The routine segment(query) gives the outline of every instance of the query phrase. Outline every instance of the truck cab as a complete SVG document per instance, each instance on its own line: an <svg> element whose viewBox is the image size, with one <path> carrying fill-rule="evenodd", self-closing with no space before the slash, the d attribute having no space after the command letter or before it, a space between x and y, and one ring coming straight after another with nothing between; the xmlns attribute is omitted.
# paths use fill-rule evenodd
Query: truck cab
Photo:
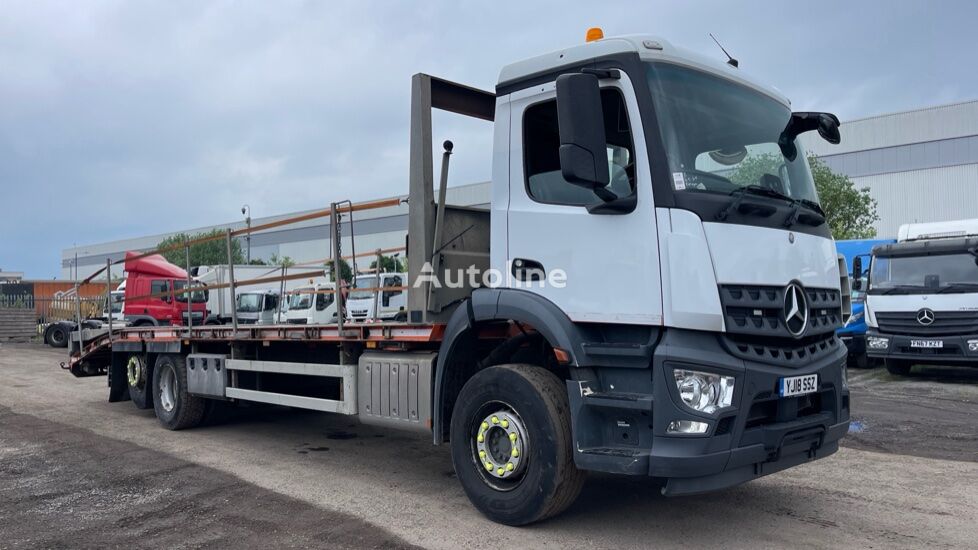
<svg viewBox="0 0 978 550"><path fill-rule="evenodd" d="M335 285L331 283L318 283L313 285L299 287L291 291L289 298L288 309L285 315L285 323L292 324L324 325L337 323L335 292Z"/></svg>
<svg viewBox="0 0 978 550"><path fill-rule="evenodd" d="M978 219L930 223L906 224L900 227L897 243L873 247L868 280L863 288L866 294L867 348L869 357L882 360L892 374L907 375L914 364L978 366Z"/></svg>
<svg viewBox="0 0 978 550"><path fill-rule="evenodd" d="M186 271L168 262L159 254L143 256L134 252L127 252L125 264L127 275L123 308L125 321L133 326L184 325L188 323L188 316L192 314L192 323L200 325L204 320L207 313L206 305L208 294L205 286L192 282L193 287L191 291L187 292L188 278ZM186 304L189 298L191 307Z"/></svg>
<svg viewBox="0 0 978 550"><path fill-rule="evenodd" d="M839 120L829 113L794 112L783 94L728 64L698 55L651 36L601 38L503 67L494 93L482 93L425 75L415 75L408 263L412 283L408 310L409 322L448 320L436 373L462 368L472 350L471 334L508 320L516 333L534 328L567 366L574 464L581 469L650 475L665 480L664 494L689 494L725 487L835 452L850 423L845 347L835 333L848 315L848 275L840 264L799 135L811 130L838 144ZM444 204L432 189L429 109L437 108L494 122L491 204L488 213ZM459 394L457 378L435 379L435 442L479 434L479 425L459 427L454 419L469 406L450 405ZM488 253L484 276L474 285L454 289L458 269L477 265L479 252ZM471 473L490 485L506 483L508 464L478 459L487 471ZM425 282L417 293L418 277L433 271L438 282ZM634 274L622 285L618 274Z"/></svg>
<svg viewBox="0 0 978 550"><path fill-rule="evenodd" d="M245 291L237 293L236 306L236 312L238 323L243 324L273 325L280 322L280 297L278 292L267 290L259 290L255 291Z"/></svg>
<svg viewBox="0 0 978 550"><path fill-rule="evenodd" d="M347 320L354 322L385 320L398 320L406 318L405 310L407 305L407 273L376 273L358 275L354 280L354 286L346 300Z"/></svg>

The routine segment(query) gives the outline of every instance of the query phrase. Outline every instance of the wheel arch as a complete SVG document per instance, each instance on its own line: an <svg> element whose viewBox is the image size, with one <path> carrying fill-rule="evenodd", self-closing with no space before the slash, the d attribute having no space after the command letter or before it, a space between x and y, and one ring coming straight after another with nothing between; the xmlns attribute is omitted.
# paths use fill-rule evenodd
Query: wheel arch
<svg viewBox="0 0 978 550"><path fill-rule="evenodd" d="M470 298L457 307L447 324L436 364L433 398L433 432L435 445L445 442L455 398L465 381L479 370L475 363L485 358L486 354L476 352L476 333L481 326L495 322L514 322L532 327L552 348L559 348L568 354L567 367L577 367L585 354L580 330L559 307L540 295L528 291L512 289L476 289Z"/></svg>

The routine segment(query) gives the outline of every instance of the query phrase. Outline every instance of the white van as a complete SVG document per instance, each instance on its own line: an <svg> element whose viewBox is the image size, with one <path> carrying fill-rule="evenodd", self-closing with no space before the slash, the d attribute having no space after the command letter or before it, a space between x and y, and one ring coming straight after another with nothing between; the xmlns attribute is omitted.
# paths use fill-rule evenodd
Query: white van
<svg viewBox="0 0 978 550"><path fill-rule="evenodd" d="M406 320L407 293L405 287L408 278L406 273L381 273L379 274L365 274L357 276L354 282L354 287L347 298L346 307L348 321L357 322L380 320Z"/></svg>

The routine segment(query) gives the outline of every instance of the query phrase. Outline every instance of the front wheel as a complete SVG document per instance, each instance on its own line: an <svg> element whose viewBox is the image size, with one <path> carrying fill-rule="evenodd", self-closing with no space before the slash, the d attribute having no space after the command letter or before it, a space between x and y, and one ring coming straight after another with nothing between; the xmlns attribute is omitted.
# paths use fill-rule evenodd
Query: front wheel
<svg viewBox="0 0 978 550"><path fill-rule="evenodd" d="M456 473L470 501L491 520L508 525L523 525L542 520L560 513L573 503L583 486L585 473L577 469L573 461L573 448L566 386L555 375L537 366L516 364L490 367L477 373L464 385L457 399L451 421L451 452Z"/></svg>
<svg viewBox="0 0 978 550"><path fill-rule="evenodd" d="M886 369L890 374L904 376L909 374L912 367L912 363L906 360L886 359L884 361Z"/></svg>
<svg viewBox="0 0 978 550"><path fill-rule="evenodd" d="M205 411L206 399L188 394L187 375L185 358L178 355L164 354L159 356L153 371L154 407L157 418L164 427L171 430L178 430L195 427L202 422Z"/></svg>

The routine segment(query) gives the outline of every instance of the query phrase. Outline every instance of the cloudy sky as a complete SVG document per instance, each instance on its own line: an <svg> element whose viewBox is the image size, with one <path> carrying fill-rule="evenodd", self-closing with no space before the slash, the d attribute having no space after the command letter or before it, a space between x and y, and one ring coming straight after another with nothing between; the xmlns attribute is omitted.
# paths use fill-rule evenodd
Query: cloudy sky
<svg viewBox="0 0 978 550"><path fill-rule="evenodd" d="M503 64L582 41L587 26L602 26L606 35L651 33L707 55L721 55L706 33L714 32L746 71L782 89L799 109L831 110L844 119L978 98L978 5L973 2L658 2L467 2L184 1L79 1L0 0L0 267L43 279L60 275L60 251L67 247L239 220L241 204L250 203L255 217L328 206L333 200L377 198L407 191L409 79L414 72L426 72L491 90ZM456 141L452 185L489 178L490 127L436 117L436 144L446 137Z"/></svg>

